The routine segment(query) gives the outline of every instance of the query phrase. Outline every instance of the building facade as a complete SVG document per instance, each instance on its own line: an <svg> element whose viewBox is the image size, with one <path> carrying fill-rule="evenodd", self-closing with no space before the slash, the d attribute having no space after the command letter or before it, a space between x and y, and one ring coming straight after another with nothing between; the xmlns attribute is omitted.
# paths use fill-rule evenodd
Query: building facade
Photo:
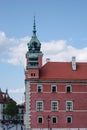
<svg viewBox="0 0 87 130"><path fill-rule="evenodd" d="M28 50L26 54L26 61L25 82L25 114L24 119L25 129L28 130L39 130L44 129L42 130L47 130L54 129L52 130L61 129L67 129L67 130L71 129L75 130L80 129L84 130L83 129L87 130L87 63L76 62L75 57L72 57L72 61L70 62L52 62L48 61L45 65L42 65L42 60L43 54L41 51L41 44L37 38L36 33L35 19L34 22L33 31L33 35L28 45Z"/></svg>
<svg viewBox="0 0 87 130"><path fill-rule="evenodd" d="M0 90L0 125L5 123L8 122L9 122L9 116L7 116L4 112L4 111L6 108L9 101L12 101L16 103L10 96L9 97L8 91L6 88L6 92L2 92L1 88ZM15 118L15 120L19 123L24 123L24 102L23 104L19 104L17 105L18 109L18 113Z"/></svg>
<svg viewBox="0 0 87 130"><path fill-rule="evenodd" d="M11 99L8 94L8 90L6 88L6 92L2 92L1 88L0 91L0 122L4 122L2 121L7 120L7 117L3 112L6 107L7 104L10 99Z"/></svg>
<svg viewBox="0 0 87 130"><path fill-rule="evenodd" d="M24 124L24 103L20 104L18 104L18 112L17 119L18 123Z"/></svg>

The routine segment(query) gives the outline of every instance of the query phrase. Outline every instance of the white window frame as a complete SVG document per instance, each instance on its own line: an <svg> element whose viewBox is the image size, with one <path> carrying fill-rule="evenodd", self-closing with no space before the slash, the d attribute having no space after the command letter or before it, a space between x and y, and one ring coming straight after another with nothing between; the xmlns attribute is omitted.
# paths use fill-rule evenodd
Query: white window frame
<svg viewBox="0 0 87 130"><path fill-rule="evenodd" d="M37 85L37 92L39 93L43 92L43 86L40 84ZM39 87L41 87L41 91L38 91L39 89Z"/></svg>
<svg viewBox="0 0 87 130"><path fill-rule="evenodd" d="M71 123L72 123L72 116L67 116L66 119L66 123L70 124ZM69 122L68 123L68 118L71 118L71 122Z"/></svg>
<svg viewBox="0 0 87 130"><path fill-rule="evenodd" d="M51 101L51 109L53 112L58 111L58 101L53 100L55 101ZM55 111L53 108L53 103L57 103L57 107L56 105L57 109Z"/></svg>
<svg viewBox="0 0 87 130"><path fill-rule="evenodd" d="M58 117L56 116L52 116L52 122L53 124L57 124L58 122ZM56 118L56 123L53 122L53 118Z"/></svg>
<svg viewBox="0 0 87 130"><path fill-rule="evenodd" d="M43 101L39 100L41 101L36 101L36 109L39 113L39 111L43 111L43 105ZM41 106L37 103L42 103L42 106ZM38 107L42 107L41 109L38 109ZM39 105L40 106L38 106L38 105Z"/></svg>
<svg viewBox="0 0 87 130"><path fill-rule="evenodd" d="M66 102L66 111L73 111L73 101L69 100L67 101ZM68 105L68 103L71 103L71 106Z"/></svg>
<svg viewBox="0 0 87 130"><path fill-rule="evenodd" d="M39 124L43 124L43 116L38 116L37 119L37 123ZM42 118L42 123L39 122L39 118Z"/></svg>
<svg viewBox="0 0 87 130"><path fill-rule="evenodd" d="M57 87L54 83L51 87L51 92L53 93L57 92ZM56 87L56 91L53 91L53 87Z"/></svg>
<svg viewBox="0 0 87 130"><path fill-rule="evenodd" d="M71 84L66 84L66 91L67 93L71 93L72 92L72 88ZM70 87L70 91L67 91L67 88Z"/></svg>

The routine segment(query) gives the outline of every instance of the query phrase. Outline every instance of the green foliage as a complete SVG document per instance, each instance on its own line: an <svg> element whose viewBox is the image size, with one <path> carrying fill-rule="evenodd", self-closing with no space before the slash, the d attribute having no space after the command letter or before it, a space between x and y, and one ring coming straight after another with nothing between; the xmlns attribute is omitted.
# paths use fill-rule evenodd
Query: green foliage
<svg viewBox="0 0 87 130"><path fill-rule="evenodd" d="M18 111L18 108L16 104L13 100L10 100L7 104L7 106L5 110L4 109L4 114L8 115L7 116L12 118L17 115Z"/></svg>

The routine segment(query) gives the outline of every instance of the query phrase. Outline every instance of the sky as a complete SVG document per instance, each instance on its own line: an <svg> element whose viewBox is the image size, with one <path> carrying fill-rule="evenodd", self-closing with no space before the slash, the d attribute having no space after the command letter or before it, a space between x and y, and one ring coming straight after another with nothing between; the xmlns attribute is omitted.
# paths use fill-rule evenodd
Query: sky
<svg viewBox="0 0 87 130"><path fill-rule="evenodd" d="M47 63L46 62L46 58L50 58L51 61L58 61L71 62L72 58L72 56L75 56L77 62L87 62L87 0L0 0L0 87L3 92L5 92L8 88L8 92L11 98L13 98L18 104L24 102L25 81L25 77L24 72L26 64L24 63L26 62L25 55L27 51L27 44L30 40L33 34L33 27L34 17L35 15L36 26L37 34L36 32L37 37L41 43L41 49L44 55L43 56L43 64Z"/></svg>

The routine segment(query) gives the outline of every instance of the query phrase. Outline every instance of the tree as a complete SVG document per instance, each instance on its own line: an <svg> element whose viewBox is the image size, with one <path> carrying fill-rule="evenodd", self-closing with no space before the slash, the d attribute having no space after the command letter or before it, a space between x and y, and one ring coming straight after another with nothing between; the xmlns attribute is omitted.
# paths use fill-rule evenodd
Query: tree
<svg viewBox="0 0 87 130"><path fill-rule="evenodd" d="M14 118L18 113L18 108L15 101L11 100L9 100L7 104L5 111L4 109L4 114L8 116L10 120L11 119L12 120L13 118L14 120Z"/></svg>

